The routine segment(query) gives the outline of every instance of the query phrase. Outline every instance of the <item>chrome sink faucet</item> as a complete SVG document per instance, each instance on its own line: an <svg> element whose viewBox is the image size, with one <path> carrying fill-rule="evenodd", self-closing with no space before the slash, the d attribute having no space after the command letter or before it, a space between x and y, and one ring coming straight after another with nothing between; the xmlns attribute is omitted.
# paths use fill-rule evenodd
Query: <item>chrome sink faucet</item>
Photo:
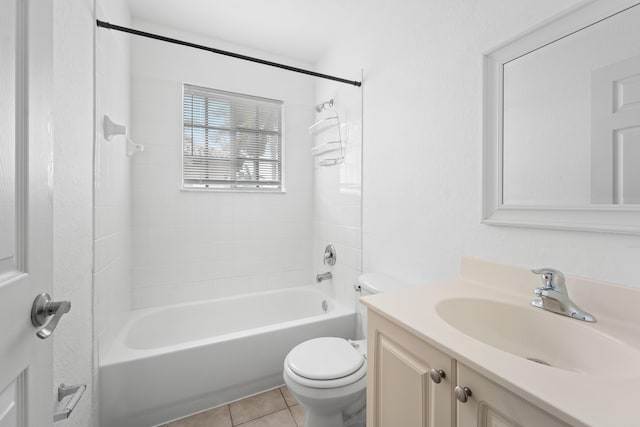
<svg viewBox="0 0 640 427"><path fill-rule="evenodd" d="M596 321L595 317L589 313L579 308L569 297L565 282L565 277L560 271L550 268L534 269L532 273L541 275L543 286L534 290L534 293L540 297L530 301L533 306L557 313L563 315L585 321L592 322Z"/></svg>

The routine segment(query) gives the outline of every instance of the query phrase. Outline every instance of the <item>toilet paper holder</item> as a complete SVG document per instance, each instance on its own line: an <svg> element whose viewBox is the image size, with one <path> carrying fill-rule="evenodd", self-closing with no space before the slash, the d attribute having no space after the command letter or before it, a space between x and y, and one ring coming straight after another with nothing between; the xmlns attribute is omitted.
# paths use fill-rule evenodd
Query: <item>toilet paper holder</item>
<svg viewBox="0 0 640 427"><path fill-rule="evenodd" d="M58 388L58 401L54 415L53 420L55 422L61 421L69 418L77 405L86 389L86 385L82 384L70 386L66 386L65 384L61 384ZM67 396L71 396L71 398L67 400Z"/></svg>

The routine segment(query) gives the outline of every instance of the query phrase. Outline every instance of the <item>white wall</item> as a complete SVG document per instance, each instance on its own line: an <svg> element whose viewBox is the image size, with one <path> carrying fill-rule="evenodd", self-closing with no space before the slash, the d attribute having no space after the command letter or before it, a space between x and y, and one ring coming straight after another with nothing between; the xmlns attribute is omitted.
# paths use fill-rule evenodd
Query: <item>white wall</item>
<svg viewBox="0 0 640 427"><path fill-rule="evenodd" d="M108 142L103 136L103 118L106 113L116 123L130 127L130 36L115 31L96 29L96 146L94 170L95 177L94 216L94 234L95 242L94 265L95 313L95 344L100 357L106 353L131 308L131 287L130 283L131 257L131 237L130 160L126 154L126 141L123 135L113 136ZM96 13L99 19L125 25L129 24L130 20L126 0L99 0L96 6Z"/></svg>
<svg viewBox="0 0 640 427"><path fill-rule="evenodd" d="M307 284L311 282L311 225L313 169L307 128L313 121L313 78L196 50L138 37L132 40L132 133L134 141L145 146L144 152L136 154L132 160L133 248L132 286L133 307L137 308ZM182 131L182 83L187 83L284 101L286 194L232 193L201 191L181 191ZM256 52L149 23L137 21L133 25L140 29L281 62L292 63L290 59L273 57L263 52Z"/></svg>
<svg viewBox="0 0 640 427"><path fill-rule="evenodd" d="M315 169L314 173L313 236L313 250L312 254L314 274L330 271L333 276L332 280L323 282L317 286L327 291L346 305L354 307L357 295L353 288L361 271L361 183L362 161L362 93L360 88L324 80L316 79L316 104L333 99L335 111L339 114L341 126L340 133L344 142L345 156L342 164L327 166L320 166L318 161L339 156L340 151L329 151L314 158ZM336 250L337 260L335 266L323 265L324 250L327 244L333 244ZM314 145L336 139L337 134L334 129L328 129L314 137ZM357 80L361 79L359 71L351 72L342 77ZM331 116L331 112L325 111L316 115L316 121Z"/></svg>
<svg viewBox="0 0 640 427"><path fill-rule="evenodd" d="M53 295L55 300L70 300L73 308L62 320L53 337L54 345L54 390L60 384L87 384L87 390L65 426L74 427L88 427L93 425L94 403L93 385L96 375L92 346L92 205L93 77L93 0L55 0L54 5L53 63L54 77L54 206L53 215L54 237L54 274Z"/></svg>
<svg viewBox="0 0 640 427"><path fill-rule="evenodd" d="M375 0L361 10L350 28L344 28L340 42L322 61L319 71L345 75L364 67L363 218L364 271L385 272L415 285L457 278L460 255L471 255L529 267L553 266L568 274L640 286L637 262L640 257L640 238L620 235L494 227L480 224L481 209L482 53L576 2L571 0L516 1L490 0L467 2L408 0L401 4ZM532 275L532 285L539 280Z"/></svg>

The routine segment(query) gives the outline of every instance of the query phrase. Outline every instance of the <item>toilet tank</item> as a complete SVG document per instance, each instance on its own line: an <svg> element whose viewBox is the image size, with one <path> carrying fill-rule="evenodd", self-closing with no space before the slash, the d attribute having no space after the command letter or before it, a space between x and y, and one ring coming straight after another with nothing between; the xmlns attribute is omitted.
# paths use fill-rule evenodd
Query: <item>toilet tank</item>
<svg viewBox="0 0 640 427"><path fill-rule="evenodd" d="M362 296L372 295L384 292L395 291L407 288L409 286L404 283L383 274L375 273L367 273L359 276L357 283ZM367 309L358 300L357 305L358 322L357 329L357 339L361 339L366 338L367 320Z"/></svg>

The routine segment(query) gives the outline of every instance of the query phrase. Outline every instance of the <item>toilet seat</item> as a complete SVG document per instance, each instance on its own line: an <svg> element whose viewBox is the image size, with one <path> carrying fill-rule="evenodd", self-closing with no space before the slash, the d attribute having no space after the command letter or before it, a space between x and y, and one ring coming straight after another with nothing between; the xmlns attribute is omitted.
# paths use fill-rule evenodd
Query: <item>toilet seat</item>
<svg viewBox="0 0 640 427"><path fill-rule="evenodd" d="M362 354L355 349L348 341L342 338L330 337L322 337L303 342L291 350L287 358L289 366L293 372L302 377L314 380L330 380L344 377L353 373L359 369L365 361Z"/></svg>
<svg viewBox="0 0 640 427"><path fill-rule="evenodd" d="M303 342L290 351L285 360L285 372L293 380L299 384L314 388L331 388L340 387L354 383L366 375L366 357L348 341L342 338L330 337L322 337Z"/></svg>

